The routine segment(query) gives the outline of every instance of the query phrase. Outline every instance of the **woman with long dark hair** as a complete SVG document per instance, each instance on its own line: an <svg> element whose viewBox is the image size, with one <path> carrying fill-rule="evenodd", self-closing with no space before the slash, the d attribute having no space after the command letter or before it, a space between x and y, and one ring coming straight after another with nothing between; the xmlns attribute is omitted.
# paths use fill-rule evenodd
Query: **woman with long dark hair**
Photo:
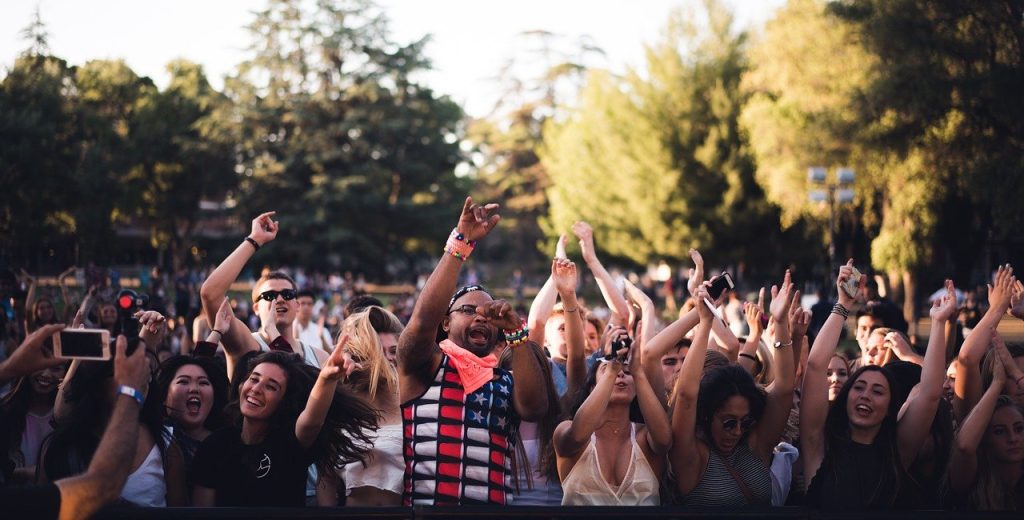
<svg viewBox="0 0 1024 520"><path fill-rule="evenodd" d="M840 268L837 283L839 301L821 329L808 358L808 366L804 377L800 416L801 456L803 460L808 504L829 509L891 507L905 504L907 491L912 489L907 470L916 459L929 433L942 392L945 364L945 324L956 311L956 299L951 281L946 281L947 294L934 303L930 313L932 324L920 382L907 400L901 416L897 397L897 382L888 369L875 365L866 365L852 374L830 408L828 397L827 367L835 351L841 332L854 301L845 288L853 270L852 260Z"/></svg>
<svg viewBox="0 0 1024 520"><path fill-rule="evenodd" d="M44 440L53 430L52 424L54 404L58 389L66 370L66 363L42 370L21 378L14 382L9 392L0 401L0 435L5 436L0 445L8 448L8 452L2 454L14 467L11 482L25 484L34 480L40 449Z"/></svg>
<svg viewBox="0 0 1024 520"><path fill-rule="evenodd" d="M951 458L949 476L950 487L956 503L970 510L995 511L1024 511L1024 415L1010 397L1001 394L1007 379L1007 366L1014 361L998 339L996 349L990 350L986 363L990 365L992 377L989 386L974 408L966 418L957 433Z"/></svg>
<svg viewBox="0 0 1024 520"><path fill-rule="evenodd" d="M258 355L250 362L247 376L241 384L238 401L228 406L234 417L231 425L209 436L200 447L193 462L193 506L258 506L303 507L306 501L305 486L308 466L314 462L322 473L363 458L370 440L366 432L375 429L377 418L376 410L338 383L355 369L356 365L343 350L348 338L344 335L320 370L310 367L296 353L270 352Z"/></svg>
<svg viewBox="0 0 1024 520"><path fill-rule="evenodd" d="M74 375L66 380L63 395L67 405L65 414L58 417L56 430L44 443L40 461L40 481L49 482L84 473L88 467L108 421L119 392L113 377L113 361L88 361L80 363ZM176 445L165 442L161 434L161 413L144 409L140 419L139 440L130 474L122 491L121 498L136 505L153 507L186 505L185 478L182 457ZM147 348L143 342L135 348Z"/></svg>
<svg viewBox="0 0 1024 520"><path fill-rule="evenodd" d="M589 370L587 380L577 393L571 409L572 419L564 421L555 429L553 442L564 494L562 505L661 505L660 487L665 468L665 455L671 446L672 439L667 415L660 398L652 387L644 370L644 343L647 338L642 336L627 351L630 355L625 366L618 354L596 364ZM635 400L645 424L637 424L632 420L630 410ZM645 316L646 320L653 320L654 316Z"/></svg>
<svg viewBox="0 0 1024 520"><path fill-rule="evenodd" d="M745 368L734 364L709 370L701 377L702 367L714 316L706 304L708 281L701 286L695 298L700 320L690 351L677 378L672 416L673 447L669 457L676 477L676 486L684 505L703 507L738 507L746 505L769 505L772 489L770 466L774 449L781 437L791 408L795 373L790 327L791 309L797 295L787 270L781 289L773 287L770 313L775 323L774 384L766 394Z"/></svg>

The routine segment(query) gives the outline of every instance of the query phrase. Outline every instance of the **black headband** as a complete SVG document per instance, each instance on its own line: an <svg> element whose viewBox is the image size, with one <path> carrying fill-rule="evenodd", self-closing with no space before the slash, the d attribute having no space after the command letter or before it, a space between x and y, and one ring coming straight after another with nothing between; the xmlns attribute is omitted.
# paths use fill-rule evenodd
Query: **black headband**
<svg viewBox="0 0 1024 520"><path fill-rule="evenodd" d="M491 294L482 286L477 284L464 286L457 290L451 299L447 310L450 313L453 306L456 301L463 296L471 292L478 291L482 291L489 295Z"/></svg>

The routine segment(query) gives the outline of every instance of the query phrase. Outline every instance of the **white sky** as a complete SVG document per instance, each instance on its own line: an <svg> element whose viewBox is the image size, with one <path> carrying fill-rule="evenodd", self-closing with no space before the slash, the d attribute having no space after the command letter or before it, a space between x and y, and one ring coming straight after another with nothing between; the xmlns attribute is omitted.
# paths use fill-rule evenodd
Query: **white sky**
<svg viewBox="0 0 1024 520"><path fill-rule="evenodd" d="M525 47L520 32L543 29L574 39L587 34L607 53L607 65L614 70L643 64L643 45L656 39L672 6L691 5L687 0L635 0L631 2L608 0L521 0L498 2L491 0L378 0L390 17L393 40L404 44L430 33L433 37L425 51L436 69L423 77L424 81L440 93L449 94L473 116L485 115L498 97L499 86L492 80L503 63ZM251 11L264 7L263 0L0 0L0 67L10 67L18 53L28 46L18 33L29 23L37 4L50 35L50 51L76 65L97 58L123 58L136 73L150 77L162 87L168 79L163 67L172 59L185 58L202 64L214 86L220 88L223 76L245 57L244 49L249 39L242 27L252 19ZM738 24L743 27L761 25L784 0L723 0L735 10Z"/></svg>

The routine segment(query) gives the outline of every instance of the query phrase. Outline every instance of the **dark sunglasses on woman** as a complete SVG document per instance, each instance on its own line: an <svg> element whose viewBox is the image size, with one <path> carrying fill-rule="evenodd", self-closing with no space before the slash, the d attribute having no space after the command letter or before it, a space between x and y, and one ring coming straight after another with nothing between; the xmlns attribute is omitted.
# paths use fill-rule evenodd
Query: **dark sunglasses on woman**
<svg viewBox="0 0 1024 520"><path fill-rule="evenodd" d="M739 427L741 432L747 432L753 427L756 422L756 419L748 416L740 420L735 418L725 419L721 421L723 429L728 431L732 431Z"/></svg>

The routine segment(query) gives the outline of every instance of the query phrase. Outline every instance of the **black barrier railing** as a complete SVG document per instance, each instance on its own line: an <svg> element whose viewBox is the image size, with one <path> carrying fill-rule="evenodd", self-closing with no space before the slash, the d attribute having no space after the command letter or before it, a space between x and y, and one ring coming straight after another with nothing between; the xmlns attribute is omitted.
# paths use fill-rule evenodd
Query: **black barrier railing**
<svg viewBox="0 0 1024 520"><path fill-rule="evenodd" d="M753 508L734 510L704 510L669 506L649 507L555 507L521 506L495 507L486 506L434 507L417 506L413 508L395 507L372 508L364 507L317 508L137 508L120 506L106 509L95 518L103 520L224 520L247 519L286 520L370 519L385 520L497 519L610 519L614 518L641 519L724 520L732 519L807 520L986 520L1022 519L1021 512L996 513L960 512L932 510L903 510L881 511L874 510L822 511L793 507L771 508Z"/></svg>

